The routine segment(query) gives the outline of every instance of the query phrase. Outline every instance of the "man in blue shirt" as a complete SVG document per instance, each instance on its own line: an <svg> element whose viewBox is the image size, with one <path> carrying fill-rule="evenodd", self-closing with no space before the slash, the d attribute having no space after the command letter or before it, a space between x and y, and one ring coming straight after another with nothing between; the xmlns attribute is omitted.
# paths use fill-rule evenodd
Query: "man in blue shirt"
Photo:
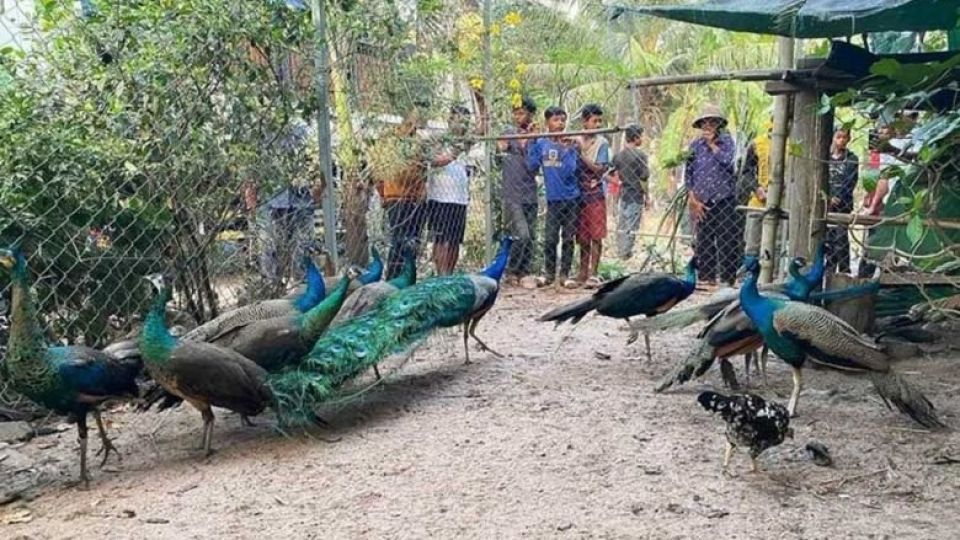
<svg viewBox="0 0 960 540"><path fill-rule="evenodd" d="M708 104L694 122L693 127L701 130L701 135L691 143L689 149L690 155L685 166L685 184L688 191L688 205L696 230L695 252L698 259L699 280L707 286L714 284L718 276L721 281L730 285L734 283L743 247L743 235L741 219L736 210L737 200L737 184L734 164L736 149L733 138L723 130L728 122L718 107Z"/></svg>
<svg viewBox="0 0 960 540"><path fill-rule="evenodd" d="M578 179L578 152L575 142L572 138L560 135L566 128L567 115L563 109L553 106L546 109L544 114L547 131L559 135L538 139L527 151L527 169L534 172L542 168L546 194L547 210L544 239L544 255L545 275L538 281L541 286L552 284L557 277L557 244L561 243L561 254L559 278L564 287L574 288L577 284L569 278L573 258L574 242L579 213L580 191Z"/></svg>

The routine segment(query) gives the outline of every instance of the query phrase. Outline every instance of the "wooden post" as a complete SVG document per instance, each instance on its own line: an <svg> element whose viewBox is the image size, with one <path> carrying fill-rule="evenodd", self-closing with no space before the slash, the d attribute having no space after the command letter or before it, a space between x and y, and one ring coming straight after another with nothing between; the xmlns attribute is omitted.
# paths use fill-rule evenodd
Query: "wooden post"
<svg viewBox="0 0 960 540"><path fill-rule="evenodd" d="M829 149L832 135L833 111L820 115L819 92L812 90L795 93L793 135L790 147L796 152L791 154L791 171L787 187L790 218L788 222L790 257L802 256L808 258L812 256L813 249L824 235L825 196L829 191Z"/></svg>
<svg viewBox="0 0 960 540"><path fill-rule="evenodd" d="M792 99L790 93L775 96L774 113L774 124L771 139L771 175L767 190L766 213L763 220L761 247L761 255L765 252L769 252L773 258L761 257L761 271L760 280L763 284L772 282L776 271L778 229L780 220L776 212L780 209L783 190L784 170L790 106ZM779 68L788 69L792 67L794 55L794 40L782 37L778 39Z"/></svg>
<svg viewBox="0 0 960 540"><path fill-rule="evenodd" d="M826 306L827 310L844 320L861 333L871 333L875 322L875 310L876 294L831 302ZM827 275L825 289L830 290L837 290L868 283L869 279L854 278L846 275L833 273Z"/></svg>

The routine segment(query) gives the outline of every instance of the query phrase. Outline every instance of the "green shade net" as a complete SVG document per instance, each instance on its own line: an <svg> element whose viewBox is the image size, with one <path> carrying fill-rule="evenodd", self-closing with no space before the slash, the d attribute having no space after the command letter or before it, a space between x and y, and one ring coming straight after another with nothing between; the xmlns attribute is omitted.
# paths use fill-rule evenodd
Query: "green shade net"
<svg viewBox="0 0 960 540"><path fill-rule="evenodd" d="M612 7L614 19L626 12L648 15L736 31L763 34L773 34L802 38L822 38L848 36L867 32L949 30L957 27L960 0L717 0L693 5Z"/></svg>

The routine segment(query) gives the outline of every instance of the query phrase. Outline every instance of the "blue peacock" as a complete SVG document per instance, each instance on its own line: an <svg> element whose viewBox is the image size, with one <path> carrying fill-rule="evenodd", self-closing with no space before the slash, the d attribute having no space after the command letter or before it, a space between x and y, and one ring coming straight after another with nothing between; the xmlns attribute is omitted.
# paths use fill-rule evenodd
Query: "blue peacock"
<svg viewBox="0 0 960 540"><path fill-rule="evenodd" d="M158 293L140 340L145 365L155 379L168 391L180 397L202 412L204 423L204 448L210 453L214 418L210 406L222 407L247 416L259 414L268 407L274 409L281 423L286 425L316 421L315 408L337 395L343 384L393 353L405 350L425 337L434 329L468 323L487 313L499 288L499 279L509 253L510 241L504 241L494 265L480 273L429 279L399 290L365 313L327 331L313 346L309 353L295 364L277 373L269 373L255 363L229 349L206 343L186 342L171 336L164 321L165 305L171 293L163 280L153 278Z"/></svg>
<svg viewBox="0 0 960 540"><path fill-rule="evenodd" d="M103 465L112 451L121 456L106 434L99 408L105 401L137 397L138 393L136 378L143 366L138 359L118 359L95 349L81 346L49 346L39 325L31 294L26 260L23 251L15 248L0 250L0 263L12 273L12 318L5 364L7 377L14 389L38 404L68 417L77 424L80 450L80 480L87 486L90 479L87 468L87 414L93 414L102 443Z"/></svg>
<svg viewBox="0 0 960 540"><path fill-rule="evenodd" d="M732 387L736 386L736 379L726 359L736 355L744 355L746 360L746 372L749 377L750 359L757 359L757 368L766 382L766 348L760 356L756 353L763 345L762 337L742 308L739 300L731 300L724 309L715 315L699 333L700 345L682 362L662 379L655 388L655 392L661 392L675 384L682 384L705 373L713 364L715 360L720 359L721 373L726 384ZM782 287L782 293L770 293L777 297L803 302L808 300L812 292L822 281L825 270L823 246L817 252L815 261L806 275L800 272L806 261L801 257L793 258L788 267L790 278ZM831 299L850 298L875 293L878 288L878 284L873 283L831 292ZM745 263L752 260L753 256L746 256Z"/></svg>
<svg viewBox="0 0 960 540"><path fill-rule="evenodd" d="M623 319L630 323L630 318L642 315L653 318L667 312L694 292L697 278L697 264L696 257L692 257L686 267L686 275L682 279L669 274L657 273L637 273L624 276L605 283L592 296L555 309L540 317L538 321L559 323L569 320L574 325L593 310L600 315L612 318ZM643 332L648 360L651 358L649 336L647 332ZM640 333L633 331L628 339L628 343L635 341Z"/></svg>
<svg viewBox="0 0 960 540"><path fill-rule="evenodd" d="M883 346L863 336L847 323L823 308L787 299L768 297L758 291L759 261L754 258L746 264L748 275L741 288L739 301L747 315L760 332L766 345L780 358L792 368L794 386L788 406L791 415L795 415L802 382L802 368L807 360L850 373L864 373L868 375L878 393L888 406L892 405L925 427L938 428L944 426L930 401L892 369L890 356Z"/></svg>

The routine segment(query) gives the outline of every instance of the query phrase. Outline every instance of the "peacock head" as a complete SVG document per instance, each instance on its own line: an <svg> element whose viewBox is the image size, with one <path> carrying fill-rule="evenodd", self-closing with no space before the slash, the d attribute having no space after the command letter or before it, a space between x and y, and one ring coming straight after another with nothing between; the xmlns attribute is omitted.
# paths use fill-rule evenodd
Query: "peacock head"
<svg viewBox="0 0 960 540"><path fill-rule="evenodd" d="M165 277L162 273L154 273L146 276L143 278L151 284L155 292L159 293L163 291L167 288L167 281Z"/></svg>
<svg viewBox="0 0 960 540"><path fill-rule="evenodd" d="M748 274L759 274L760 270L760 259L754 255L746 255L744 258L743 263L738 273L738 278Z"/></svg>

